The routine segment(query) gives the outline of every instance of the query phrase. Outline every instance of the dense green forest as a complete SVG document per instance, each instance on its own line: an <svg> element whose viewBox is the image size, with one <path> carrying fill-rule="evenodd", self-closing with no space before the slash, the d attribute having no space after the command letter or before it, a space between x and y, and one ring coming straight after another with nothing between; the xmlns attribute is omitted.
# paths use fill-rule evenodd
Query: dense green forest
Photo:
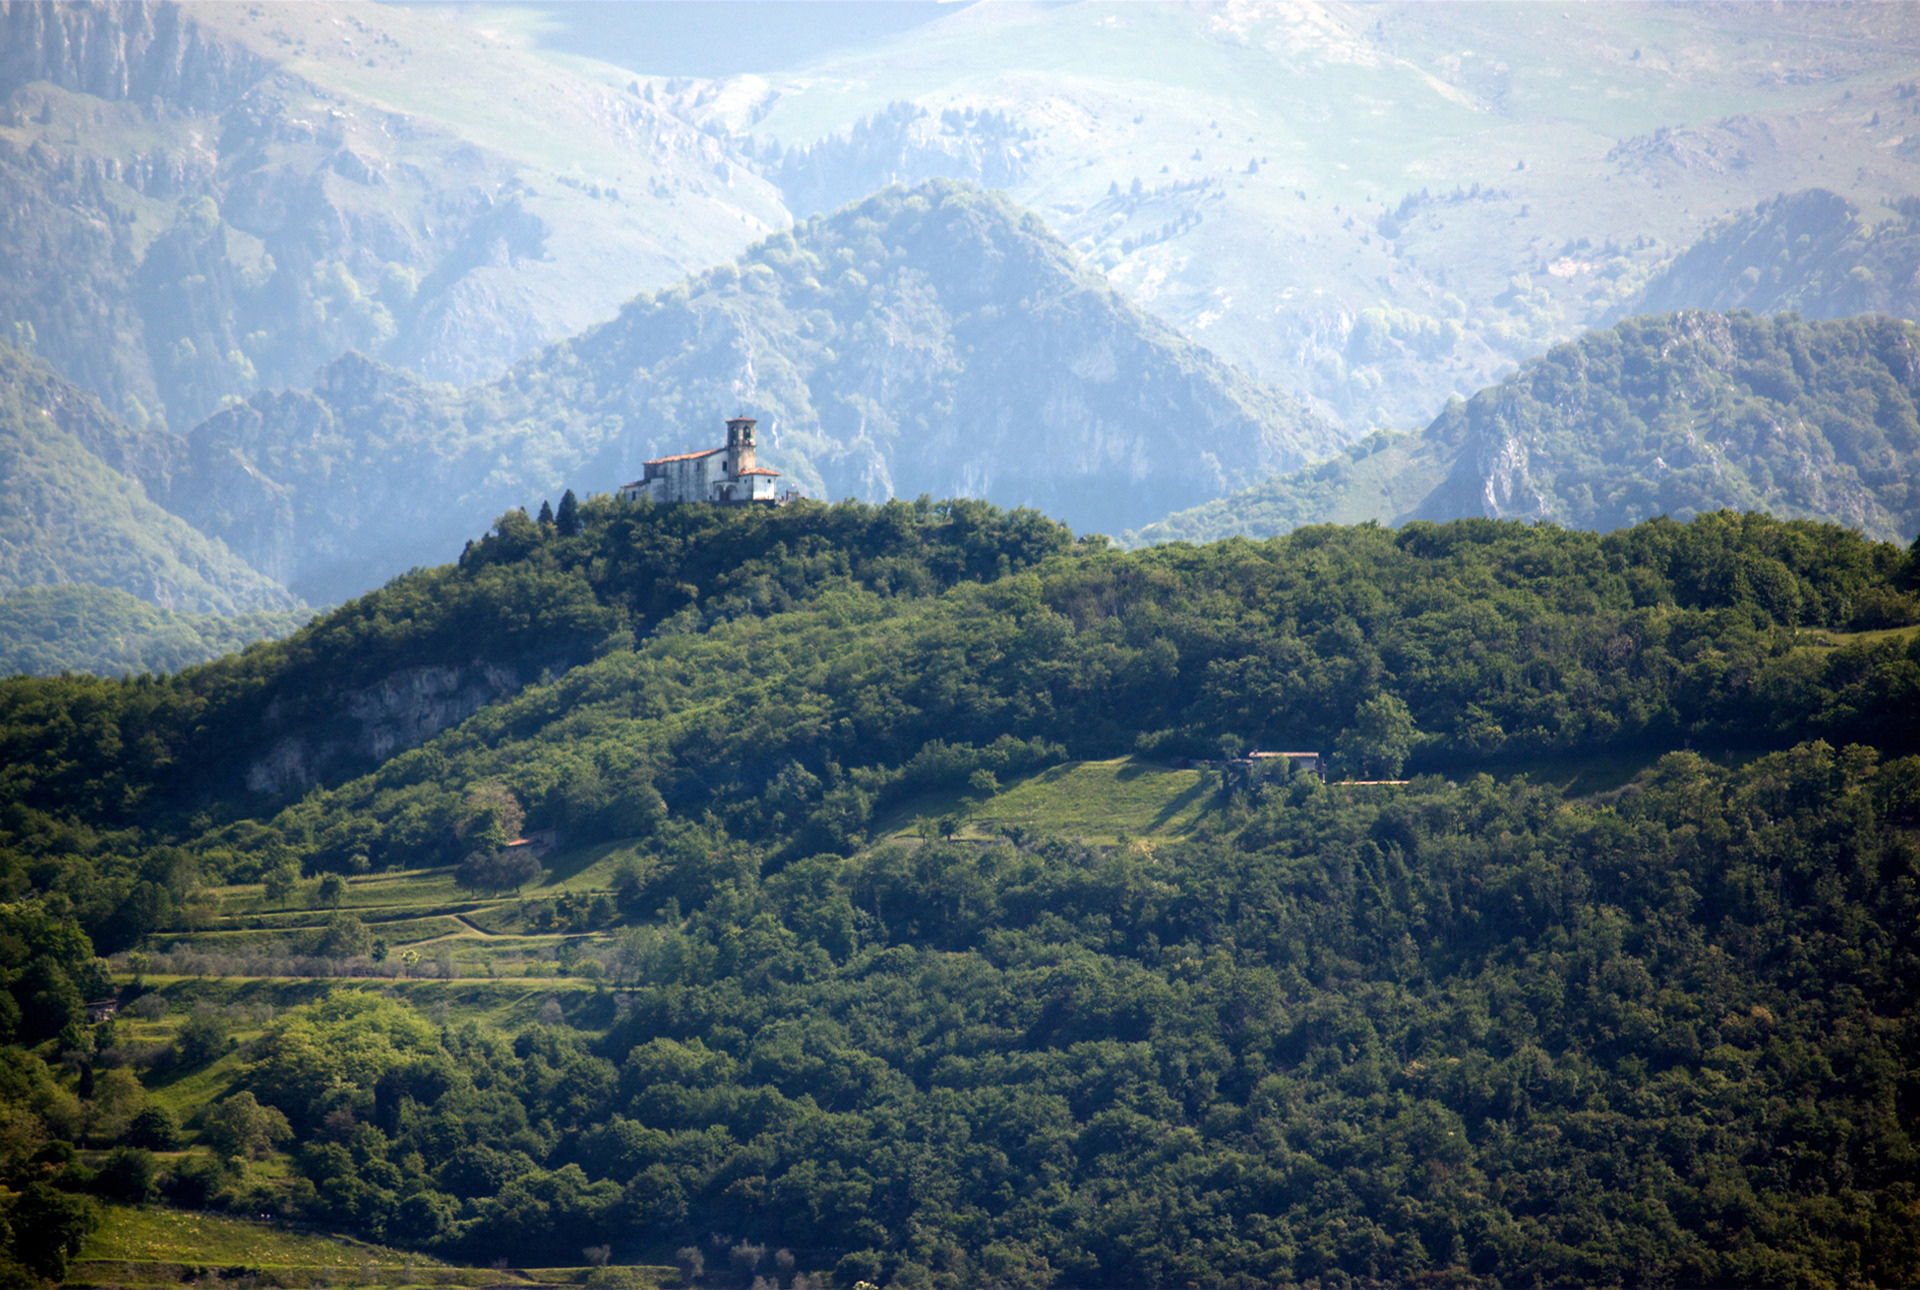
<svg viewBox="0 0 1920 1290"><path fill-rule="evenodd" d="M1681 519L1725 508L1837 522L1882 539L1911 541L1920 530L1920 378L1920 327L1880 315L1811 322L1791 312L1769 317L1687 311L1634 318L1554 347L1499 383L1450 404L1418 435L1379 432L1330 460L1147 526L1129 538L1139 542L1270 535L1305 523L1430 520L1476 515L1534 520L1605 530L1664 513Z"/></svg>
<svg viewBox="0 0 1920 1290"><path fill-rule="evenodd" d="M316 616L312 610L263 610L235 616L183 613L162 609L114 588L72 584L25 588L0 599L0 675L25 674L46 676L69 670L109 676L176 672L234 652L256 642L286 636Z"/></svg>
<svg viewBox="0 0 1920 1290"><path fill-rule="evenodd" d="M554 1259L606 1244L620 1261L710 1258L709 1282L766 1272L907 1286L1596 1282L1901 1284L1920 1274L1912 997L1920 896L1920 554L1811 522L1724 513L1600 534L1487 520L1303 529L1283 538L1120 552L1028 513L961 501L719 510L596 502L551 525L511 512L451 566L411 573L282 640L167 678L0 681L0 877L22 930L5 939L15 1257L46 1273L59 1259L18 1220L63 1205L61 1233L84 1229L88 1192L306 1219L472 1261ZM586 970L605 987L514 1032L433 1019L395 998L338 988L271 1020L195 1120L200 1148L161 1167L143 1155L173 1127L89 1119L91 1055L121 1050L77 1013L98 953L161 952L210 882L453 864L536 827L625 848ZM1281 744L1329 751L1333 776L1207 772L1211 809L1187 836L1098 847L1017 827L978 841L896 837L877 823L927 793L1013 780L1067 757L1198 758ZM271 798L248 788L248 767L382 678L454 657L485 659L534 679L424 742ZM1570 797L1554 766L1605 753L1648 767L1617 791ZM198 1013L164 1060L192 1068L227 1050ZM342 914L317 952L365 955L367 929ZM292 1179L246 1163L284 1146Z"/></svg>

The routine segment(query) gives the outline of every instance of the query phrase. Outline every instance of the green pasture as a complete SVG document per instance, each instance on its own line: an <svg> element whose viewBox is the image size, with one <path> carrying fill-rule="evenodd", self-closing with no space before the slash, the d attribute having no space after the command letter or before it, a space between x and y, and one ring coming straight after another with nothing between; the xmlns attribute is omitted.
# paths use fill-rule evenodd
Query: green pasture
<svg viewBox="0 0 1920 1290"><path fill-rule="evenodd" d="M961 792L929 793L910 800L884 818L877 836L909 837L917 834L921 822L952 814L964 821L959 837L988 838L1011 826L1100 844L1116 842L1122 837L1178 837L1190 831L1215 801L1203 771L1168 767L1131 758L1119 758L1101 761L1066 762L1016 782L983 802L974 803Z"/></svg>
<svg viewBox="0 0 1920 1290"><path fill-rule="evenodd" d="M425 1255L338 1235L296 1229L211 1213L185 1212L150 1206L103 1206L101 1225L87 1240L70 1272L67 1284L122 1287L173 1286L189 1280L205 1284L211 1274L257 1286L307 1287L498 1286L605 1286L609 1290L645 1290L678 1282L678 1272L671 1267L640 1265L596 1269L587 1267L486 1269L455 1266Z"/></svg>

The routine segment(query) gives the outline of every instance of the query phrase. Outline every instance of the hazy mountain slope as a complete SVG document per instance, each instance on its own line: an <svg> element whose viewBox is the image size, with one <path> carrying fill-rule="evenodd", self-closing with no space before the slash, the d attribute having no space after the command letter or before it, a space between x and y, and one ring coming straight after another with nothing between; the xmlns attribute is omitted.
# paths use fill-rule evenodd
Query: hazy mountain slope
<svg viewBox="0 0 1920 1290"><path fill-rule="evenodd" d="M1304 524L1378 522L1393 523L1410 516L1450 472L1452 459L1445 447L1425 434L1381 430L1353 444L1330 459L1163 518L1124 536L1128 545L1148 545L1172 541L1209 542L1232 536L1262 538L1286 533Z"/></svg>
<svg viewBox="0 0 1920 1290"><path fill-rule="evenodd" d="M604 61L536 54L537 31L570 19L487 6L47 4L16 0L0 12L0 179L15 198L0 215L0 320L125 415L187 425L231 394L307 382L317 367L351 347L431 378L470 382L611 314L630 295L730 257L796 209L826 209L886 182L947 175L1009 187L1141 304L1255 375L1312 397L1352 428L1410 424L1631 298L1647 271L1725 212L1816 183L1862 203L1920 187L1906 51L1920 42L1912 7L1529 6L972 5L876 41L839 46L803 65L703 81L650 65L643 28ZM750 25L753 6L700 19Z"/></svg>
<svg viewBox="0 0 1920 1290"><path fill-rule="evenodd" d="M255 642L287 636L314 617L313 610L265 610L237 615L193 614L162 609L117 589L90 585L62 584L25 588L0 598L0 676L19 674L50 676L67 670L106 676L171 673L232 653Z"/></svg>
<svg viewBox="0 0 1920 1290"><path fill-rule="evenodd" d="M1721 222L1654 275L1644 288L1618 310L1621 316L1686 308L1747 309L1760 314L1792 309L1812 318L1833 318L1873 312L1920 320L1920 198L1910 197L1868 213L1833 192L1815 189L1780 196Z"/></svg>
<svg viewBox="0 0 1920 1290"><path fill-rule="evenodd" d="M78 4L0 3L0 180L10 197L0 213L0 324L135 421L161 416L178 428L263 385L306 384L318 366L355 347L437 379L484 380L545 343L606 317L633 293L732 255L754 235L786 220L776 192L728 147L640 97L581 78L426 9L373 5Z"/></svg>
<svg viewBox="0 0 1920 1290"><path fill-rule="evenodd" d="M1686 312L1638 317L1555 348L1508 379L1448 408L1418 436L1387 436L1356 446L1341 458L1148 526L1129 539L1144 542L1283 532L1300 524L1366 518L1390 522L1472 516L1545 520L1582 528L1609 529L1660 513L1683 517L1724 507L1844 523L1876 538L1911 541L1920 527L1920 327L1882 316L1810 322L1797 318Z"/></svg>
<svg viewBox="0 0 1920 1290"><path fill-rule="evenodd" d="M896 189L758 244L739 261L628 304L615 319L519 365L503 379L457 394L354 357L330 366L312 391L258 396L194 429L188 462L169 481L170 506L312 600L340 600L476 535L502 509L576 492L606 492L638 474L642 460L717 443L723 418L739 411L762 418L762 460L810 495L831 498L962 494L1041 508L1076 527L1115 531L1336 450L1335 429L1288 398L1257 385L1130 305L1034 219L1000 198L945 181L911 191Z"/></svg>
<svg viewBox="0 0 1920 1290"><path fill-rule="evenodd" d="M171 610L225 613L297 607L298 600L235 556L217 539L205 535L151 501L139 483L105 464L96 448L130 467L155 460L142 436L121 427L91 395L61 379L44 363L0 346L0 520L0 593L46 584L76 582L117 588Z"/></svg>
<svg viewBox="0 0 1920 1290"><path fill-rule="evenodd" d="M1864 204L1920 188L1910 84L1920 16L1912 7L1238 3L1201 5L971 5L904 33L775 72L679 85L676 110L783 149L768 169L796 202L818 187L939 173L1000 183L1100 264L1133 299L1260 378L1314 397L1353 428L1424 424L1452 393L1471 393L1505 367L1600 322L1661 261L1724 214L1817 183ZM998 143L946 125L970 112L1007 123ZM634 70L673 76L638 40L621 57ZM810 169L788 178L787 163L806 146Z"/></svg>

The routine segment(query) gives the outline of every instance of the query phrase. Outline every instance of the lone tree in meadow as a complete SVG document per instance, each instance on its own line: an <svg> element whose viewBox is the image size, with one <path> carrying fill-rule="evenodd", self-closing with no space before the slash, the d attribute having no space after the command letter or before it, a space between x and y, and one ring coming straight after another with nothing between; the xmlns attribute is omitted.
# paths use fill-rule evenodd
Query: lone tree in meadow
<svg viewBox="0 0 1920 1290"><path fill-rule="evenodd" d="M272 866L263 875L264 894L268 900L284 905L300 879L300 868L294 861L286 860Z"/></svg>
<svg viewBox="0 0 1920 1290"><path fill-rule="evenodd" d="M465 889L493 893L510 890L515 892L541 876L542 868L537 858L525 846L488 852L472 852L455 868L454 877L455 883Z"/></svg>

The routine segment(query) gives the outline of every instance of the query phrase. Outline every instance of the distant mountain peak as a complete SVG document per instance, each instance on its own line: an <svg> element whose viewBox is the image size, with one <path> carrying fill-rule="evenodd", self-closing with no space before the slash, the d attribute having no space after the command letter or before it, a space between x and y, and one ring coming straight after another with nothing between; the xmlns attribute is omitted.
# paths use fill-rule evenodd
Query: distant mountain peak
<svg viewBox="0 0 1920 1290"><path fill-rule="evenodd" d="M1871 216L1853 202L1827 189L1811 188L1777 196L1719 222L1668 263L1636 296L1613 312L1612 321L1634 314L1696 308L1723 311L1747 309L1760 314L1792 310L1813 318L1837 318L1872 312L1920 320L1920 200L1907 198Z"/></svg>
<svg viewBox="0 0 1920 1290"><path fill-rule="evenodd" d="M1420 434L1375 436L1341 457L1150 526L1130 538L1144 542L1282 532L1300 524L1373 518L1392 523L1473 516L1540 521L1605 531L1665 513L1680 519L1725 507L1842 523L1874 538L1907 542L1920 530L1920 433L1920 326L1882 316L1820 321L1693 309L1635 317L1552 348L1503 381L1449 406Z"/></svg>

